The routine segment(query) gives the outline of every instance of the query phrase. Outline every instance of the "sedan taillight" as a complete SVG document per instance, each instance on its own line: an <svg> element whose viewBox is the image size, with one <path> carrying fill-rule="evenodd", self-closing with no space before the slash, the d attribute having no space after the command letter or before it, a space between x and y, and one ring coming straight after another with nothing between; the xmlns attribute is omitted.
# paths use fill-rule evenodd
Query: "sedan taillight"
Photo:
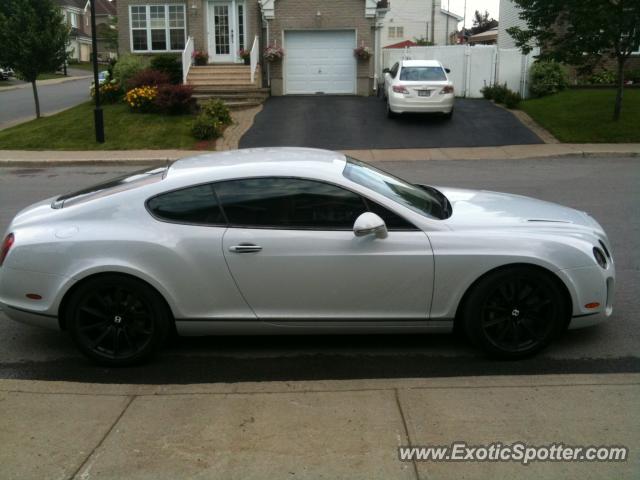
<svg viewBox="0 0 640 480"><path fill-rule="evenodd" d="M409 92L405 86L403 85L393 85L392 88L394 92L399 93L408 94Z"/></svg>
<svg viewBox="0 0 640 480"><path fill-rule="evenodd" d="M454 87L450 85L443 87L442 91L441 89L441 94L450 94L454 93Z"/></svg>
<svg viewBox="0 0 640 480"><path fill-rule="evenodd" d="M0 249L0 265L1 267L10 249L14 243L15 239L14 235L13 233L9 233L5 238Z"/></svg>

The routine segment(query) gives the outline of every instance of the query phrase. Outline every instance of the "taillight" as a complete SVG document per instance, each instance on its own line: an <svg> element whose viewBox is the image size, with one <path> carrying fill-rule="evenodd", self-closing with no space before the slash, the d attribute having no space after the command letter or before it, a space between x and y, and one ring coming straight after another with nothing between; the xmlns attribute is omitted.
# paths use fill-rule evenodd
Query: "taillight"
<svg viewBox="0 0 640 480"><path fill-rule="evenodd" d="M441 94L450 94L454 93L454 87L450 85L443 87L442 91L441 89Z"/></svg>
<svg viewBox="0 0 640 480"><path fill-rule="evenodd" d="M15 239L14 235L13 233L9 233L5 238L2 244L2 246L0 250L0 265L1 267L10 249L14 243Z"/></svg>
<svg viewBox="0 0 640 480"><path fill-rule="evenodd" d="M399 93L408 94L409 92L405 86L403 85L393 85L392 88L394 92Z"/></svg>

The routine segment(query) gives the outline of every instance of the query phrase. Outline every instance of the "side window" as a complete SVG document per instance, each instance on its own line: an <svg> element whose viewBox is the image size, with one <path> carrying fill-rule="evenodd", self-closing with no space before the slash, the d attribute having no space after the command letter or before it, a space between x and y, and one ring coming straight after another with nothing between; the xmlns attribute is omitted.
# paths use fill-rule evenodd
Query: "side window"
<svg viewBox="0 0 640 480"><path fill-rule="evenodd" d="M378 215L384 220L388 230L418 230L415 226L400 216L375 202L367 199L366 202L369 211Z"/></svg>
<svg viewBox="0 0 640 480"><path fill-rule="evenodd" d="M294 229L339 230L351 230L357 217L367 210L363 199L357 194L333 185L304 179L280 178L253 178L216 183L215 189L230 225Z"/></svg>
<svg viewBox="0 0 640 480"><path fill-rule="evenodd" d="M214 225L226 225L225 221L211 185L200 185L170 192L158 195L152 198L147 202L147 206L154 216L162 220L180 223L191 224Z"/></svg>

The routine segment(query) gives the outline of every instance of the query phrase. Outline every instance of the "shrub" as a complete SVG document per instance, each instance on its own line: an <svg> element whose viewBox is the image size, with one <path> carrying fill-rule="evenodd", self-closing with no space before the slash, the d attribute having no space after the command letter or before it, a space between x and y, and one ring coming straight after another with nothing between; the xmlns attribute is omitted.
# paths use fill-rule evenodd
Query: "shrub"
<svg viewBox="0 0 640 480"><path fill-rule="evenodd" d="M625 71L624 76L625 80L627 81L631 81L635 84L636 83L640 83L640 68L636 68L634 69L629 69Z"/></svg>
<svg viewBox="0 0 640 480"><path fill-rule="evenodd" d="M157 86L170 83L170 77L166 73L148 68L140 71L130 78L126 84L127 89L129 90L145 86Z"/></svg>
<svg viewBox="0 0 640 480"><path fill-rule="evenodd" d="M141 57L130 54L125 54L119 58L116 64L113 68L113 77L122 85L126 85L130 78L145 68L145 64Z"/></svg>
<svg viewBox="0 0 640 480"><path fill-rule="evenodd" d="M144 87L135 88L128 91L125 96L125 100L133 111L146 112L151 112L154 108L154 100L156 97L158 92L158 88L154 86L142 86Z"/></svg>
<svg viewBox="0 0 640 480"><path fill-rule="evenodd" d="M228 107L219 99L208 99L205 103L201 105L201 110L202 114L214 119L218 120L222 125L226 126L231 124L232 120L230 112Z"/></svg>
<svg viewBox="0 0 640 480"><path fill-rule="evenodd" d="M503 102L506 107L510 109L516 109L521 100L520 93L509 90L507 90L503 98Z"/></svg>
<svg viewBox="0 0 640 480"><path fill-rule="evenodd" d="M617 75L613 72L605 69L593 74L588 78L587 83L592 84L612 84L616 83L616 79Z"/></svg>
<svg viewBox="0 0 640 480"><path fill-rule="evenodd" d="M198 66L203 66L207 64L208 60L208 55L206 51L196 50L192 53L192 59L195 65Z"/></svg>
<svg viewBox="0 0 640 480"><path fill-rule="evenodd" d="M202 140L209 140L217 138L221 136L224 125L218 120L206 114L202 113L197 116L192 125L191 131L193 136L197 139Z"/></svg>
<svg viewBox="0 0 640 480"><path fill-rule="evenodd" d="M100 96L101 102L106 103L116 103L122 98L123 94L121 86L117 81L113 80L112 81L104 82L100 87ZM92 86L90 90L91 97L95 96L94 86Z"/></svg>
<svg viewBox="0 0 640 480"><path fill-rule="evenodd" d="M493 100L495 91L495 86L485 85L480 91L485 99L489 100Z"/></svg>
<svg viewBox="0 0 640 480"><path fill-rule="evenodd" d="M503 85L495 85L493 88L493 93L492 97L495 102L498 103L504 103L504 101L505 97L510 90L507 88L506 83Z"/></svg>
<svg viewBox="0 0 640 480"><path fill-rule="evenodd" d="M567 87L568 83L568 78L565 70L559 62L551 61L537 61L532 66L530 72L531 79L530 82L530 90L533 95L539 97L559 92Z"/></svg>
<svg viewBox="0 0 640 480"><path fill-rule="evenodd" d="M179 114L190 113L195 108L195 101L192 97L193 90L191 86L185 85L180 85L164 84L157 87L157 96L155 97L154 104L158 111L170 114Z"/></svg>
<svg viewBox="0 0 640 480"><path fill-rule="evenodd" d="M152 57L150 63L150 68L157 71L162 72L168 75L171 83L176 85L182 83L182 65L178 58L175 54L162 54Z"/></svg>

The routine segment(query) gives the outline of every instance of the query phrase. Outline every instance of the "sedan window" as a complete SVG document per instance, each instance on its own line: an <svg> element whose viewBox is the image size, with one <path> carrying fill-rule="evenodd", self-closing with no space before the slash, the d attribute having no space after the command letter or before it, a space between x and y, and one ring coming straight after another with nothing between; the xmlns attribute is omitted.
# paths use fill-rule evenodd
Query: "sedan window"
<svg viewBox="0 0 640 480"><path fill-rule="evenodd" d="M444 70L440 67L403 67L400 73L400 80L409 81L446 81L447 79Z"/></svg>
<svg viewBox="0 0 640 480"><path fill-rule="evenodd" d="M223 215L219 206L211 185L199 185L158 195L150 199L147 203L148 209L157 219L178 223L206 225L226 225Z"/></svg>
<svg viewBox="0 0 640 480"><path fill-rule="evenodd" d="M359 195L339 187L321 182L291 178L251 178L217 183L215 189L230 224L235 226L290 229L350 230L358 216L367 210L365 203Z"/></svg>

